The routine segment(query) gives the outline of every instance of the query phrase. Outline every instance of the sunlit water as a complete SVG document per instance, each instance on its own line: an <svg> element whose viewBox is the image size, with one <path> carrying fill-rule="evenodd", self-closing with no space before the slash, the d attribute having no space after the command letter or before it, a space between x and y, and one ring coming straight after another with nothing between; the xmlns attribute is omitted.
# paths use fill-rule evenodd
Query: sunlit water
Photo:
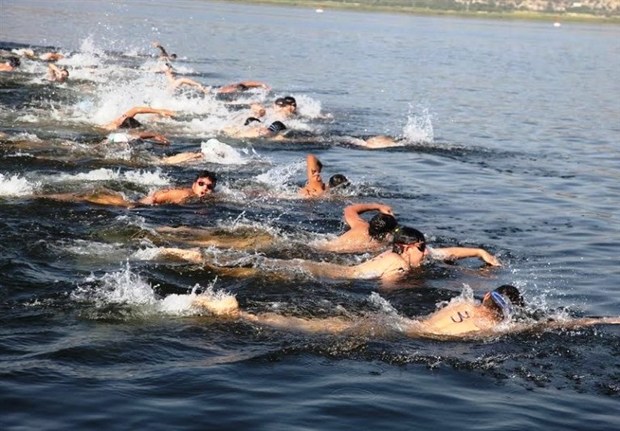
<svg viewBox="0 0 620 431"><path fill-rule="evenodd" d="M1 6L0 45L4 59L16 48L61 49L72 78L64 85L45 80L46 64L24 60L19 72L0 74L0 224L1 250L0 425L5 429L377 429L618 429L620 337L616 327L505 336L483 341L447 342L405 338L393 330L353 336L305 335L209 316L190 308L196 293L235 294L243 309L312 317L373 314L420 316L458 295L479 294L506 282L520 286L532 308L546 315L619 315L620 79L620 28L611 26L468 20L245 5L200 1L136 1L130 2L5 0ZM363 258L316 253L306 245L342 231L342 209L348 203L374 201L392 205L402 223L420 228L434 245L482 246L499 256L504 266L492 270L468 261L451 266L433 262L389 291L374 282L330 282L305 276L237 278L217 275L196 266L158 259L156 249L172 243L154 229L163 226L214 227L233 235L252 235L259 230L275 237L274 247L256 252L206 251L214 260L257 266L263 257L304 257L353 263ZM179 74L213 86L252 78L272 85L272 92L254 91L245 100L268 101L289 94L296 96L301 114L289 126L320 138L284 143L235 140L217 134L234 116L220 101L190 92L170 94L151 43L155 39L180 57L174 64ZM159 188L191 182L197 169L215 169L219 177L217 196L202 203L131 210L41 199L39 195L110 188L135 199ZM99 144L105 135L98 127L133 106L146 104L178 111L177 118L146 122L171 138L172 146ZM295 193L305 178L305 155L310 151L322 159L326 176L344 172L353 185L337 198L308 202ZM342 143L347 139L383 133L403 138L407 145L387 150L363 150ZM203 150L206 161L174 167L153 164L157 155Z"/></svg>

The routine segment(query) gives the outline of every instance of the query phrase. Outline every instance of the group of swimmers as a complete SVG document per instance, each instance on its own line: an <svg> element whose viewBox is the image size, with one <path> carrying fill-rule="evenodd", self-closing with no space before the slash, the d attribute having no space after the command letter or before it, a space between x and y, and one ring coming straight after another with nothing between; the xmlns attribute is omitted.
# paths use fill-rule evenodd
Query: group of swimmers
<svg viewBox="0 0 620 431"><path fill-rule="evenodd" d="M316 278L365 280L376 279L383 283L397 282L430 259L452 262L468 258L477 258L490 267L502 265L496 256L481 248L457 247L432 248L427 245L425 235L417 229L399 224L391 207L380 203L359 203L344 207L343 216L348 230L339 236L316 245L319 250L331 253L377 253L374 257L355 265L346 265L302 259L264 259L263 264L277 270L301 270ZM503 285L485 294L482 300L455 301L422 319L399 319L397 325L405 335L448 337L476 336L495 333L502 323L510 320L525 305L519 289L511 285ZM271 313L251 313L241 310L234 296L197 295L194 299L194 305L217 315L244 319L283 328L332 333L354 332L377 322L369 317L353 320L338 317L323 319L305 319ZM150 205L183 204L210 196L216 190L217 178L213 171L200 171L190 186L159 190L133 202L118 193L60 194L47 196L57 200L80 200L101 205L112 205L130 208ZM238 138L261 138L278 139L287 128L285 122L297 114L297 100L291 96L276 98L271 107L255 102L247 106L247 114L236 124L223 130L226 135ZM111 142L128 141L142 139L168 145L170 141L163 134L147 131L135 116L141 115L176 116L174 111L146 106L136 106L101 127L109 133L106 139ZM158 43L153 43L165 65L164 72L172 90L187 86L204 93L231 95L258 88L270 91L269 85L256 81L244 81L219 87L208 87L196 81L176 76L170 63L177 58ZM306 184L298 190L304 198L319 198L350 184L343 174L333 175L326 184L322 177L322 163L313 153L306 156ZM180 228L161 228L160 233L179 239L183 231L190 245L258 249L261 245L256 242L221 240L213 233ZM261 268L224 268L206 260L201 248L180 248L168 247L158 250L162 257L179 259L241 276L250 276L260 272ZM29 60L49 62L50 80L65 82L69 76L68 69L58 67L53 63L63 58L62 54L53 52L37 55L30 50L22 50L20 54ZM554 326L583 326L605 323L620 323L617 318L577 319ZM200 153L182 153L161 159L164 164L182 163L200 158ZM367 140L367 146L377 148L393 145L394 139L378 136ZM6 63L0 65L0 71L13 71L21 65L18 57L10 57ZM377 212L368 222L361 214L370 212ZM262 245L268 245L274 238L266 238Z"/></svg>

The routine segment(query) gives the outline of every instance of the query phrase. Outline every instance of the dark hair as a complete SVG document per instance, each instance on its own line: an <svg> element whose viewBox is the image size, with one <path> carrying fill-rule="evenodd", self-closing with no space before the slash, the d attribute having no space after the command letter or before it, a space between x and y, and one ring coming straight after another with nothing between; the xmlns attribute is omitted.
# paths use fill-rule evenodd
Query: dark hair
<svg viewBox="0 0 620 431"><path fill-rule="evenodd" d="M120 129L130 129L142 127L142 124L137 120L133 117L126 117L123 121L119 126Z"/></svg>
<svg viewBox="0 0 620 431"><path fill-rule="evenodd" d="M214 172L206 170L204 170L199 172L196 176L195 181L199 180L201 178L207 178L213 182L214 186L217 182L216 174Z"/></svg>
<svg viewBox="0 0 620 431"><path fill-rule="evenodd" d="M394 216L387 214L381 213L377 213L369 222L369 226L368 231L370 236L374 239L379 240L383 240L387 234L393 232L396 228L398 226L397 221Z"/></svg>
<svg viewBox="0 0 620 431"><path fill-rule="evenodd" d="M517 287L510 285L502 285L495 289L494 291L500 294L508 299L513 305L523 307L525 304L523 300L522 296Z"/></svg>
<svg viewBox="0 0 620 431"><path fill-rule="evenodd" d="M255 117L249 117L245 120L244 125L245 126L247 126L254 122L261 122L261 120Z"/></svg>
<svg viewBox="0 0 620 431"><path fill-rule="evenodd" d="M250 88L246 85L242 83L238 83L235 88L236 88L237 91L245 91L249 89Z"/></svg>
<svg viewBox="0 0 620 431"><path fill-rule="evenodd" d="M418 230L410 227L405 226L401 226L394 229L394 235L392 251L401 254L403 251L403 246L406 245L420 242L425 244L424 234Z"/></svg>
<svg viewBox="0 0 620 431"><path fill-rule="evenodd" d="M290 96L287 96L283 98L285 105L287 105L297 107L296 99L294 97Z"/></svg>
<svg viewBox="0 0 620 431"><path fill-rule="evenodd" d="M69 72L67 68L64 67L60 69L62 73L63 72L66 72L66 76L68 79L69 75Z"/></svg>
<svg viewBox="0 0 620 431"><path fill-rule="evenodd" d="M286 129L286 126L280 121L275 121L269 125L268 130L275 134L279 133L281 131Z"/></svg>
<svg viewBox="0 0 620 431"><path fill-rule="evenodd" d="M330 188L334 188L338 187L343 188L348 187L350 184L349 180L343 175L341 174L336 174L332 176L331 176L328 183ZM322 165L318 165L321 167L322 169Z"/></svg>
<svg viewBox="0 0 620 431"><path fill-rule="evenodd" d="M14 68L19 67L21 63L18 57L10 57L8 61L9 65Z"/></svg>

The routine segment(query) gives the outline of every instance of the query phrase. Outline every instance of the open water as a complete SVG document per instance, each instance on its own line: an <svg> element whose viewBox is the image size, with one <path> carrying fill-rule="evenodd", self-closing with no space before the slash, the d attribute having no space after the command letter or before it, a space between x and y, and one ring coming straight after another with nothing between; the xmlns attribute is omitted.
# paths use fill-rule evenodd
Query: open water
<svg viewBox="0 0 620 431"><path fill-rule="evenodd" d="M18 72L0 73L0 324L0 428L7 430L160 430L400 430L425 429L508 430L537 429L611 430L620 428L620 330L612 325L573 331L547 331L465 341L410 339L391 331L341 336L302 334L206 315L188 307L190 292L210 289L235 294L243 308L306 317L376 313L423 316L453 297L481 294L505 282L520 286L530 307L545 316L620 315L620 78L620 30L618 26L426 17L196 1L4 0L0 2L0 47L5 60L15 48L60 49L72 77L63 85L45 80L46 64L24 59ZM342 208L349 203L374 201L392 205L401 223L421 229L433 245L482 246L500 257L503 267L488 269L468 260L453 266L432 262L388 291L374 281L332 282L299 275L289 278L217 276L199 266L158 260L151 251L171 241L153 231L160 226L213 227L237 237L264 231L278 238L273 249L239 252L231 258L252 266L261 256L310 258L353 263L368 256L332 256L311 251L305 244L342 232ZM152 71L161 65L151 44L155 39L180 57L174 63L177 73L212 86L248 79L268 82L273 91L252 91L242 99L264 101L290 94L297 98L300 114L289 126L320 138L278 142L227 139L218 133L234 115L220 101L191 92L169 93L163 76ZM136 198L154 189L189 183L204 167L219 173L217 197L189 205L126 209L43 199L45 193L74 192L105 187ZM101 146L105 134L97 127L137 104L177 110L175 119L145 119L149 126L168 135L173 145ZM344 194L322 200L303 201L295 192L305 179L305 156L310 151L322 159L325 174L345 173L353 184ZM383 133L403 138L406 146L372 151L344 144L343 136L359 137ZM171 167L152 164L154 156L196 150L206 146L207 161Z"/></svg>

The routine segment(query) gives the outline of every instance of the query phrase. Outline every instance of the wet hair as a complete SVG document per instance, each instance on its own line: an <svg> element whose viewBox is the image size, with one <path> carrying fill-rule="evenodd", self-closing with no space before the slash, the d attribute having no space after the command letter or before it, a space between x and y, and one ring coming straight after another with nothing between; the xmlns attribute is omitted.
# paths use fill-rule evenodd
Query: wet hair
<svg viewBox="0 0 620 431"><path fill-rule="evenodd" d="M344 188L348 187L350 184L349 180L343 175L341 174L336 174L332 176L331 176L328 183L330 188L332 188L332 189L337 187ZM322 168L322 165L320 165L320 168Z"/></svg>
<svg viewBox="0 0 620 431"><path fill-rule="evenodd" d="M142 125L139 121L132 117L126 117L123 121L119 126L120 129L130 129L142 127Z"/></svg>
<svg viewBox="0 0 620 431"><path fill-rule="evenodd" d="M275 134L279 133L281 131L286 129L286 126L280 121L276 121L272 123L271 123L268 128L269 131Z"/></svg>
<svg viewBox="0 0 620 431"><path fill-rule="evenodd" d="M255 117L248 117L244 122L244 126L247 126L254 122L261 122L261 120Z"/></svg>
<svg viewBox="0 0 620 431"><path fill-rule="evenodd" d="M64 76L67 78L69 77L69 73L68 69L63 67L63 68L60 69L62 73L63 71L66 75Z"/></svg>
<svg viewBox="0 0 620 431"><path fill-rule="evenodd" d="M510 285L502 285L495 289L494 291L500 294L508 299L513 305L521 307L525 305L523 298L517 287Z"/></svg>
<svg viewBox="0 0 620 431"><path fill-rule="evenodd" d="M20 59L16 57L12 57L8 59L8 61L9 65L14 68L19 67L21 64Z"/></svg>
<svg viewBox="0 0 620 431"><path fill-rule="evenodd" d="M394 235L392 251L399 254L403 253L403 246L406 245L416 243L425 243L425 238L423 233L416 229L409 227L405 226L401 226L394 229Z"/></svg>
<svg viewBox="0 0 620 431"><path fill-rule="evenodd" d="M242 83L238 83L236 86L236 90L239 91L246 91L250 88L248 86Z"/></svg>
<svg viewBox="0 0 620 431"><path fill-rule="evenodd" d="M199 180L201 178L206 178L210 180L215 185L217 182L216 174L214 172L206 170L204 170L199 172L196 176L195 181Z"/></svg>
<svg viewBox="0 0 620 431"><path fill-rule="evenodd" d="M381 213L377 213L369 222L369 227L368 231L370 236L374 239L379 240L383 240L387 234L391 233L396 229L398 225L397 221L394 216L387 214Z"/></svg>

